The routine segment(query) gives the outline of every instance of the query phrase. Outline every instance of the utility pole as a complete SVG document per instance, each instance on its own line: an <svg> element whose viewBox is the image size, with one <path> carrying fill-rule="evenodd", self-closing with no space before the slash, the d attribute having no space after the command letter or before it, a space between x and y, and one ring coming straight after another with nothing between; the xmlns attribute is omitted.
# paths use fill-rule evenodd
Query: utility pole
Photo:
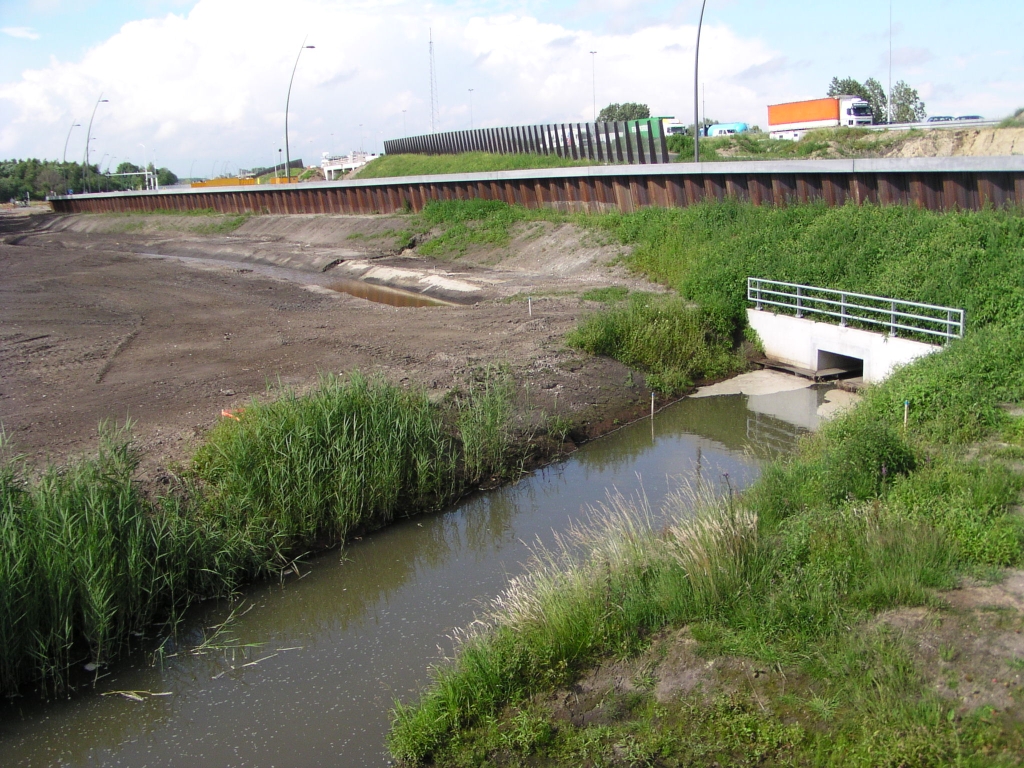
<svg viewBox="0 0 1024 768"><path fill-rule="evenodd" d="M887 111L887 123L891 125L892 119L892 0L889 0L889 50L888 73L888 88Z"/></svg>
<svg viewBox="0 0 1024 768"><path fill-rule="evenodd" d="M596 108L596 51L590 51L592 58L592 89L593 111L593 118L596 124L597 113Z"/></svg>
<svg viewBox="0 0 1024 768"><path fill-rule="evenodd" d="M430 108L431 112L430 116L431 132L435 133L438 120L437 88L435 67L434 48L432 40L432 28L428 30L429 40L429 65L430 87Z"/></svg>
<svg viewBox="0 0 1024 768"><path fill-rule="evenodd" d="M698 91L699 53L700 35L706 0L702 0L702 6L698 26L695 51L694 92L694 162L699 162L699 141L698 118Z"/></svg>

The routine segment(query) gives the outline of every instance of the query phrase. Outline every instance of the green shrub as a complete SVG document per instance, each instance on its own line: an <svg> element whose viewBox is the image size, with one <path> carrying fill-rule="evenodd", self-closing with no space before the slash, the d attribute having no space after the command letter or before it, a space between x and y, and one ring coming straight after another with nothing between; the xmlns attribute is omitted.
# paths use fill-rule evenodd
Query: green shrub
<svg viewBox="0 0 1024 768"><path fill-rule="evenodd" d="M742 368L742 363L732 351L732 333L728 322L712 310L694 306L675 296L633 293L624 305L616 305L592 315L582 321L566 338L568 344L594 354L614 357L629 366L649 372L648 383L668 393L683 391L699 379L722 376Z"/></svg>

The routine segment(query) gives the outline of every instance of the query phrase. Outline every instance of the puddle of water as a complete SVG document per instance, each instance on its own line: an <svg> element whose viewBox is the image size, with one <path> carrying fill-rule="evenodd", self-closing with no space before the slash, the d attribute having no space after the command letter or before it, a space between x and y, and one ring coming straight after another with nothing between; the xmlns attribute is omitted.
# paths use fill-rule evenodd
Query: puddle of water
<svg viewBox="0 0 1024 768"><path fill-rule="evenodd" d="M454 303L426 297L419 294L364 282L359 280L341 279L325 284L326 288L338 292L342 292L363 299L392 306L407 307L456 306Z"/></svg>
<svg viewBox="0 0 1024 768"><path fill-rule="evenodd" d="M198 644L202 629L222 622L240 604L254 607L232 626L236 644L259 643L259 648L179 655L156 668L141 654L121 665L99 683L98 693L125 690L172 694L137 701L88 693L52 705L21 699L0 708L0 765L124 766L385 765L387 714L395 699L412 700L453 629L468 624L487 599L497 594L530 556L525 542L552 542L553 532L564 530L614 488L627 495L643 491L655 509L680 477L695 476L742 489L758 476L758 458L789 450L813 420L824 393L814 389L753 397L737 395L682 401L662 411L653 423L646 419L584 446L565 461L531 474L514 485L477 495L443 513L406 520L306 564L304 578L253 587L237 603L211 605L190 620L184 638Z"/></svg>

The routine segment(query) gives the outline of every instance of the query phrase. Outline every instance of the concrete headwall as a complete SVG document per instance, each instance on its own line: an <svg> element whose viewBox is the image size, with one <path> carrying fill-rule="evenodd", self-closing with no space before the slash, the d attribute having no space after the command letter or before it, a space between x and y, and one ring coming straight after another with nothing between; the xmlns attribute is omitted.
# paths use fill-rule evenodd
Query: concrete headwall
<svg viewBox="0 0 1024 768"><path fill-rule="evenodd" d="M863 330L809 320L760 310L747 309L747 317L750 325L759 335L768 358L811 371L834 367L835 354L863 360L863 377L865 382L874 383L882 381L898 366L939 350L940 346Z"/></svg>

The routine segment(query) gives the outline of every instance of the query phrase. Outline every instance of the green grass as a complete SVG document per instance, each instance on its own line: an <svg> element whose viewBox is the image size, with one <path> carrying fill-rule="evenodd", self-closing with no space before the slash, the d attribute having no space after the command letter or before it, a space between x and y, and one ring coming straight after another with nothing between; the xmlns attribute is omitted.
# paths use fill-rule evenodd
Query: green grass
<svg viewBox="0 0 1024 768"><path fill-rule="evenodd" d="M512 428L513 385L505 371L487 371L462 395L437 405L424 392L353 374L344 380L328 376L306 396L285 390L266 402L253 401L236 420L224 418L197 452L180 488L163 498L143 496L134 475L139 461L126 432L105 431L98 457L32 474L15 456L0 460L0 691L12 695L30 681L56 692L66 686L70 667L82 661L104 665L126 649L130 638L162 620L173 619L195 599L229 594L244 583L279 571L308 550L339 543L356 531L380 527L396 517L446 506L484 478L508 476L518 464L520 437Z"/></svg>
<svg viewBox="0 0 1024 768"><path fill-rule="evenodd" d="M587 668L605 658L630 658L645 651L651 638L665 627L688 626L704 657L744 657L803 681L790 692L804 697L791 706L805 726L786 741L786 750L799 764L891 765L944 765L971 753L961 746L981 737L998 744L1014 737L973 718L952 719L950 705L932 693L899 639L868 629L850 632L876 613L898 606L933 604L933 591L957 585L960 575L993 565L1024 565L1024 524L1011 510L1024 486L1021 477L998 465L963 461L905 438L893 419L872 411L879 400L869 399L865 408L835 422L803 446L797 458L769 467L763 478L745 497L670 501L671 527L652 531L644 507L619 500L596 512L592 526L556 552L546 553L496 602L483 627L469 636L455 660L435 670L433 682L415 705L397 705L389 746L396 757L411 763L433 758L440 764L461 764L469 751L504 754L509 748L488 740L487 730L507 728L507 707L524 708L551 689L568 686ZM752 707L728 705L712 729L674 730L668 723L700 702L672 705L646 735L658 755L687 764L710 765L725 747L740 755L759 748L761 728L777 734L794 717L779 717L780 702L775 700L751 723ZM586 735L559 725L554 743L529 747L569 763L582 757L573 741ZM620 728L597 738L607 755L644 720L629 713Z"/></svg>
<svg viewBox="0 0 1024 768"><path fill-rule="evenodd" d="M1016 109L1013 114L1002 120L998 126L1000 128L1024 127L1024 107Z"/></svg>
<svg viewBox="0 0 1024 768"><path fill-rule="evenodd" d="M192 230L199 234L211 235L222 234L226 234L236 230L248 221L252 214L247 213L239 215L223 217L220 221L199 225Z"/></svg>
<svg viewBox="0 0 1024 768"><path fill-rule="evenodd" d="M435 235L417 248L419 254L440 258L461 256L472 247L482 247L497 249L507 246L512 239L512 228L520 222L544 220L561 221L567 219L564 215L549 209L530 210L520 206L510 206L500 201L474 199L463 201L436 201L429 203L418 217L422 230L435 230Z"/></svg>
<svg viewBox="0 0 1024 768"><path fill-rule="evenodd" d="M623 286L611 286L602 288L592 289L585 292L579 297L583 300L609 304L613 304L621 301L625 299L629 293L629 289Z"/></svg>
<svg viewBox="0 0 1024 768"><path fill-rule="evenodd" d="M1022 739L1010 723L958 712L928 688L902 640L870 628L869 618L894 607L936 604L935 591L955 587L964 576L990 577L1002 567L1024 565L1024 520L1014 511L1024 485L1021 475L992 458L967 459L964 446L998 436L1015 446L1024 430L999 404L1024 402L1024 292L1024 217L1012 210L938 214L907 208L797 206L781 210L727 203L579 219L610 232L633 250L627 265L677 290L679 297L632 296L585 320L570 338L582 347L652 370L682 370L689 361L679 340L699 338L705 322L718 336L713 347L726 354L744 326L744 277L753 275L967 308L970 333L941 352L900 369L884 383L868 390L862 404L803 443L796 457L770 465L744 497L670 502L676 525L651 531L644 508L617 500L596 513L596 522L556 552L541 553L527 575L516 580L414 704L397 703L389 743L395 757L411 763L433 759L442 764L615 761L628 752L635 764L742 764L743 760L820 765L882 765L1011 764ZM694 714L700 700L685 700L660 709L630 709L613 726L567 727L544 709L548 691L567 686L604 658L635 658L663 628L688 627L703 656L747 658L804 681L766 707L752 696L736 695ZM911 402L909 424L903 427L903 402ZM979 748L987 758L972 763Z"/></svg>
<svg viewBox="0 0 1024 768"><path fill-rule="evenodd" d="M645 293L634 293L623 303L594 314L583 320L565 339L569 345L597 355L613 357L631 367L648 371L648 385L669 395L688 389L698 379L720 377L742 369L744 363L733 351L732 326L715 313L688 303L676 295L657 295Z"/></svg>
<svg viewBox="0 0 1024 768"><path fill-rule="evenodd" d="M798 141L773 139L766 133L749 133L700 139L700 158L701 162L718 161L808 159L830 159L876 157L886 151L922 135L921 131L898 132L874 131L862 128L832 128L810 131ZM667 140L669 151L678 154L677 162L693 162L693 139L688 136L676 135Z"/></svg>
<svg viewBox="0 0 1024 768"><path fill-rule="evenodd" d="M456 155L423 155L413 154L385 155L370 162L359 171L358 178L362 179L497 171L585 166L597 163L583 159L575 160L554 155L510 154L505 155L482 152L470 152Z"/></svg>
<svg viewBox="0 0 1024 768"><path fill-rule="evenodd" d="M633 248L625 263L634 271L671 288L705 308L721 312L740 328L744 323L746 277L752 276L965 308L971 330L993 323L1009 326L1024 317L1024 218L1018 210L941 213L900 206L849 205L831 208L817 204L779 208L728 201L675 209L648 208L631 214L612 214L583 220L614 235L624 245Z"/></svg>

